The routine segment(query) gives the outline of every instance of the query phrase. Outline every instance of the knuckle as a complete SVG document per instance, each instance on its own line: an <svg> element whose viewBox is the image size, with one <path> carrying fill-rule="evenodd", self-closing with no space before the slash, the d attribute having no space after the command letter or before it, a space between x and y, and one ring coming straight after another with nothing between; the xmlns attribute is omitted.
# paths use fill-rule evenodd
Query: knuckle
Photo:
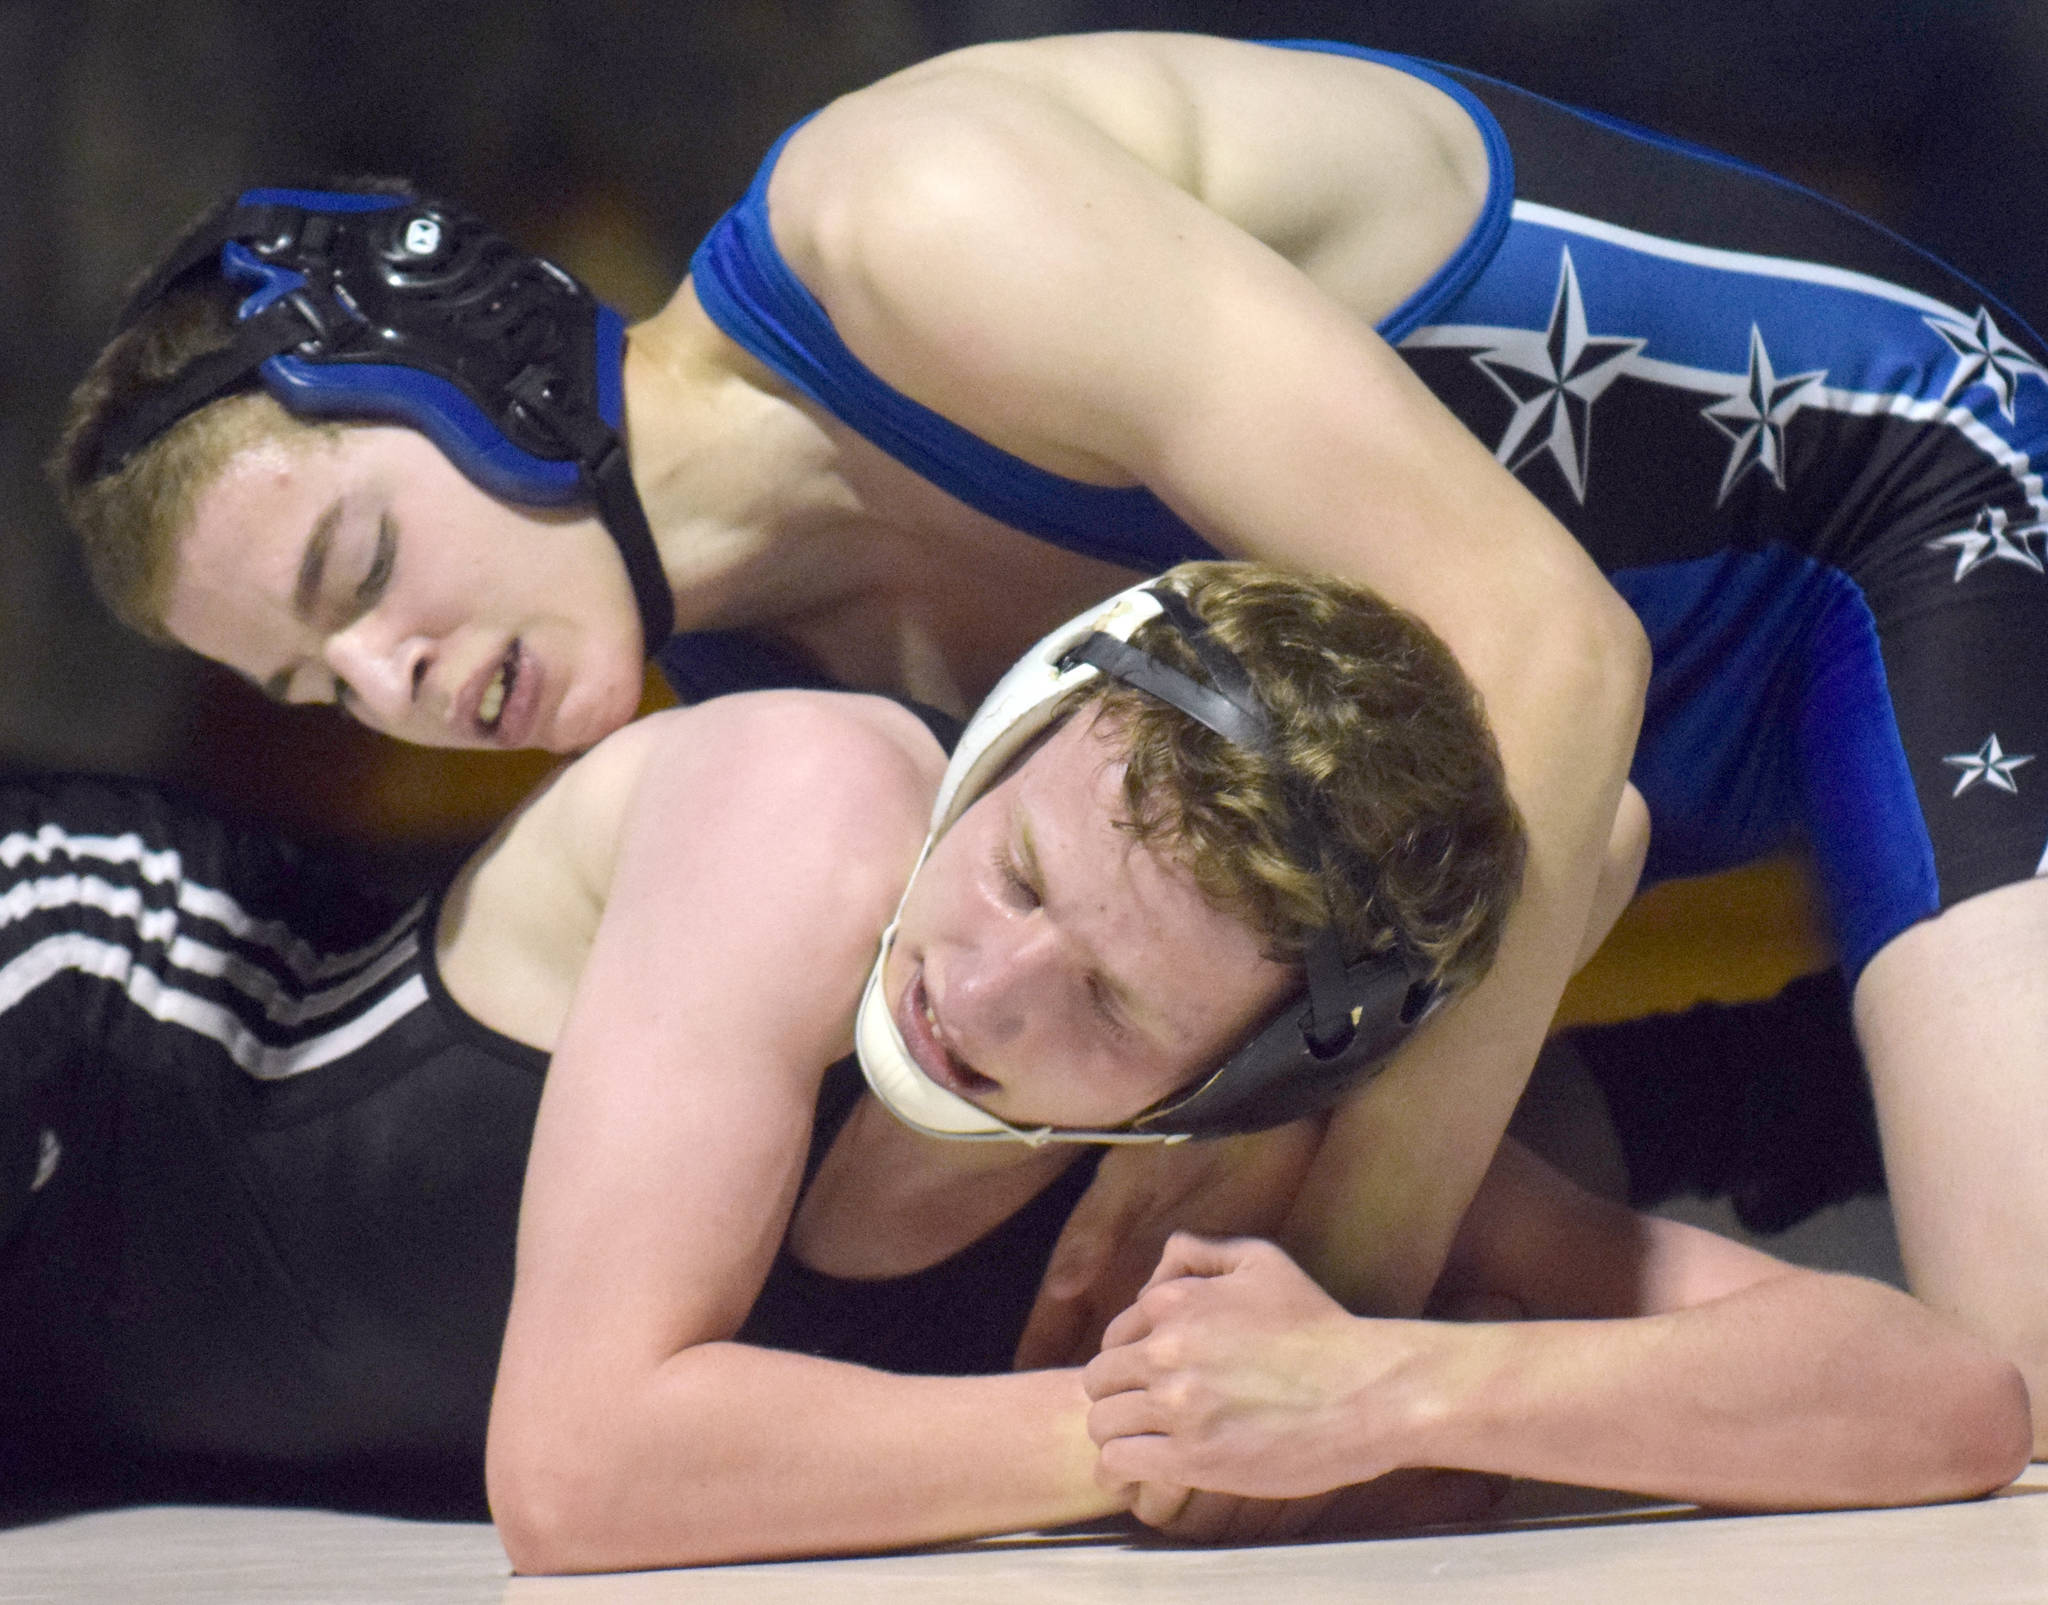
<svg viewBox="0 0 2048 1605"><path fill-rule="evenodd" d="M1168 1331L1155 1331L1146 1338L1141 1349L1142 1358L1148 1369L1154 1376L1165 1376L1184 1370L1187 1359L1187 1347L1184 1339L1178 1332Z"/></svg>
<svg viewBox="0 0 2048 1605"><path fill-rule="evenodd" d="M1161 1283L1146 1293L1143 1300L1148 1312L1160 1317L1170 1317L1186 1309L1190 1301L1192 1286L1185 1278Z"/></svg>

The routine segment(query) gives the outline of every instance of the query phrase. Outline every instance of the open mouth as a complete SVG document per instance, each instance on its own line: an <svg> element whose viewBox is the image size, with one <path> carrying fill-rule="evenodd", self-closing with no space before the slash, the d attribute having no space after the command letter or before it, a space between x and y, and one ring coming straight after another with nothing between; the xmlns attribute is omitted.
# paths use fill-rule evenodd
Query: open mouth
<svg viewBox="0 0 2048 1605"><path fill-rule="evenodd" d="M516 638L508 647L495 673L484 688L477 706L477 721L484 734L496 736L506 706L518 681L520 669L520 646Z"/></svg>
<svg viewBox="0 0 2048 1605"><path fill-rule="evenodd" d="M950 1048L926 987L921 967L906 989L898 1009L899 1028L914 1058L929 1077L947 1091L964 1098L984 1098L1000 1090L1000 1083L973 1068Z"/></svg>

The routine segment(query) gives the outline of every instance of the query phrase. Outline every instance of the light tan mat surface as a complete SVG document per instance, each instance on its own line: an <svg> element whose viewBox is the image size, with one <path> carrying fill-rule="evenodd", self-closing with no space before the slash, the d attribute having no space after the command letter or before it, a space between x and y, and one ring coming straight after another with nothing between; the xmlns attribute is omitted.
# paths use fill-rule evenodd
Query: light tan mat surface
<svg viewBox="0 0 2048 1605"><path fill-rule="evenodd" d="M1151 1547L1120 1532L1031 1536L908 1555L595 1578L511 1579L490 1528L291 1511L141 1507L47 1520L0 1531L0 1602L178 1605L715 1605L827 1605L1275 1605L1432 1605L1452 1601L1502 1605L1930 1605L2039 1605L2048 1599L2048 1466L2037 1466L2006 1494L1974 1504L1899 1511L1736 1518L1641 1506L1537 1487L1512 1494L1509 1519L1485 1527L1365 1541L1214 1550Z"/></svg>

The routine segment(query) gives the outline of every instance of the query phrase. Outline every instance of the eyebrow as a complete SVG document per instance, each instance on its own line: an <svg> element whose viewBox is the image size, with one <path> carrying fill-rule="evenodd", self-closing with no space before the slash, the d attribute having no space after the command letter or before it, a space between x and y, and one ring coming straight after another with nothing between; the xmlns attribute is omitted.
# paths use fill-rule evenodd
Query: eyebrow
<svg viewBox="0 0 2048 1605"><path fill-rule="evenodd" d="M314 520L301 560L292 596L292 612L302 621L311 623L323 588L325 570L342 514L341 502L337 497Z"/></svg>
<svg viewBox="0 0 2048 1605"><path fill-rule="evenodd" d="M314 519L302 554L292 593L291 608L293 615L304 623L313 623L325 581L325 571L342 515L341 501L337 497ZM294 669L288 666L257 684L257 688L268 700L282 704L288 703Z"/></svg>

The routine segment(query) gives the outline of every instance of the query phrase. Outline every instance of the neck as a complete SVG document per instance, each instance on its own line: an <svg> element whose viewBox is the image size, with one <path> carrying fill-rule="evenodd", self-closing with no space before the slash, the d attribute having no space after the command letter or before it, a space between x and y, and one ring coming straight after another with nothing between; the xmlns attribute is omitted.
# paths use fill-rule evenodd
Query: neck
<svg viewBox="0 0 2048 1605"><path fill-rule="evenodd" d="M774 377L709 323L687 280L663 311L630 331L623 376L632 469L677 606L677 629L732 628L782 621L841 608L878 583L877 568L887 561L871 534L861 540L833 539L863 515L858 499L838 472L835 450Z"/></svg>

